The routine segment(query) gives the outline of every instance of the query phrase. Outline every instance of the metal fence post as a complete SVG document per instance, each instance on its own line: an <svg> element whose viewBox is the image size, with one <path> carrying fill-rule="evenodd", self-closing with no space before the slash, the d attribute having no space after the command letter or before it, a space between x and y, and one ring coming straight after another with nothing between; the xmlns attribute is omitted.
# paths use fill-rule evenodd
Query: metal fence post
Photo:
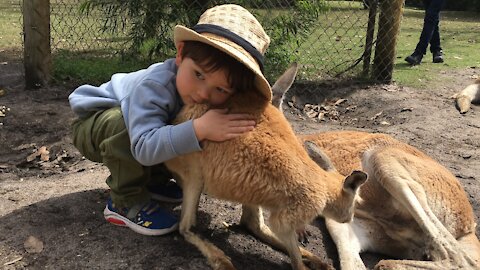
<svg viewBox="0 0 480 270"><path fill-rule="evenodd" d="M402 14L402 11L404 0L383 0L379 2L380 6L379 25L375 50L373 70L373 78L379 81L388 82L392 81L393 70L395 59L396 47Z"/></svg>
<svg viewBox="0 0 480 270"><path fill-rule="evenodd" d="M26 88L37 88L41 86L45 86L48 82L51 76L51 72L52 62L50 44L50 5L49 0L24 0L23 5L24 44L24 58L25 76Z"/></svg>

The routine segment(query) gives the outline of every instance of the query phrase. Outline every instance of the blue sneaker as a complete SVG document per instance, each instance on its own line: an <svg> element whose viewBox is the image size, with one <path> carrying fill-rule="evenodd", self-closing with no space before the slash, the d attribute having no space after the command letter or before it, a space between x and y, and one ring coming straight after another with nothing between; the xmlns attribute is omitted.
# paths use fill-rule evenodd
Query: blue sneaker
<svg viewBox="0 0 480 270"><path fill-rule="evenodd" d="M156 201L151 201L144 204L139 204L129 208L116 208L110 197L104 210L104 216L107 221L115 225L127 227L140 234L151 236L163 235L177 230L178 226L178 219L171 213L161 208Z"/></svg>
<svg viewBox="0 0 480 270"><path fill-rule="evenodd" d="M151 196L152 199L163 202L174 203L178 203L182 202L183 197L183 193L182 190L173 179L165 184L161 185L149 186L147 186L147 190L150 192Z"/></svg>

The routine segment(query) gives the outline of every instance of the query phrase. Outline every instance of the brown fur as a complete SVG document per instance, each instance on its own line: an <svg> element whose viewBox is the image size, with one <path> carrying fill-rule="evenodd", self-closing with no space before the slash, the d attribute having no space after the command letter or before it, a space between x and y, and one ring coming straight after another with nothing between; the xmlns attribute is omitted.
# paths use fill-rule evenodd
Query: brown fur
<svg viewBox="0 0 480 270"><path fill-rule="evenodd" d="M300 136L300 140L313 142L322 149L340 173L344 174L354 170L364 169L369 175L369 180L360 189L360 199L355 211L355 217L352 222L343 224L327 219L327 227L337 245L341 262L342 269L366 269L358 253L365 251L379 252L403 260L391 260L381 261L375 268L380 269L479 269L480 251L480 243L475 234L475 218L466 194L457 180L448 170L416 148L396 140L386 134L375 134L353 131L339 131ZM433 261L423 261L425 256Z"/></svg>
<svg viewBox="0 0 480 270"><path fill-rule="evenodd" d="M475 233L475 218L465 192L456 178L444 167L417 149L384 134L376 134L354 131L338 131L299 136L306 146L309 154L314 161L327 171L334 171L336 167L340 173L345 174L353 170L364 169L369 175L369 181L360 188L358 204L355 209L355 217L351 222L342 224L327 218L326 222L329 232L336 243L342 269L365 269L359 252L370 251L385 254L401 260L383 260L374 268L382 269L480 269L480 242ZM480 78L475 84L462 91L470 96L468 105L473 101L480 101ZM274 91L273 101L275 106L281 106L284 92Z"/></svg>
<svg viewBox="0 0 480 270"><path fill-rule="evenodd" d="M459 111L463 114L467 112L470 108L471 103L479 103L480 101L480 79L477 79L474 83L470 85L465 88L460 92L454 96L456 101L456 105Z"/></svg>
<svg viewBox="0 0 480 270"><path fill-rule="evenodd" d="M253 91L232 97L227 106L231 112L248 112L256 118L257 126L253 131L235 139L221 143L207 142L203 143L203 151L182 156L166 162L167 167L179 178L184 192L180 225L180 232L186 240L197 246L208 259L214 269L234 269L227 256L210 243L201 239L190 230L195 221L195 214L201 192L223 199L243 203L243 211L241 221L261 239L288 252L294 269L305 269L301 255L318 264L319 269L328 268L319 259L305 250L298 248L295 230L304 226L316 217L322 215L340 222L348 222L353 216L353 207L357 189L366 180L366 175L360 172L356 172L345 179L337 171L324 171L312 161L296 137L282 113ZM204 113L207 108L201 105L185 106L177 117L176 122L181 122L198 117ZM269 210L271 231L263 222L262 213L260 207Z"/></svg>

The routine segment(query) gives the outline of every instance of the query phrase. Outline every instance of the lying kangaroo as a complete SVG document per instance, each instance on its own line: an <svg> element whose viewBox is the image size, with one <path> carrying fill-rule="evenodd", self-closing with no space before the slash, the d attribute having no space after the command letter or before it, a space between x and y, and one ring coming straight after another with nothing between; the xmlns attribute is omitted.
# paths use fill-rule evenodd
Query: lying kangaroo
<svg viewBox="0 0 480 270"><path fill-rule="evenodd" d="M474 83L468 86L455 96L456 104L457 107L462 114L466 113L470 108L470 104L473 103L480 103L480 79L477 79Z"/></svg>
<svg viewBox="0 0 480 270"><path fill-rule="evenodd" d="M323 168L328 171L337 171L343 174L362 169L368 173L370 179L360 189L354 218L351 222L341 224L327 217L326 222L327 228L337 247L342 269L366 269L360 257L360 252L369 251L384 254L402 260L383 260L374 268L382 269L480 269L480 244L475 232L475 219L472 208L463 189L455 177L444 167L417 149L384 134L376 134L354 131L336 131L298 136L301 141L307 142L310 156ZM274 91L274 106L281 106L284 93Z"/></svg>
<svg viewBox="0 0 480 270"><path fill-rule="evenodd" d="M361 187L359 193L360 199L355 209L355 217L351 222L342 224L327 218L326 223L328 230L336 244L342 269L366 269L360 257L360 252L368 251L380 253L402 260L384 260L377 264L376 269L480 269L480 243L475 233L476 224L472 208L463 189L458 181L448 170L416 148L398 141L387 135L352 131L339 131L300 136L302 140L313 142L329 157L334 166L324 168L335 168L343 174L352 170L363 169L369 174L369 181ZM329 164L327 159L322 157L322 163Z"/></svg>
<svg viewBox="0 0 480 270"><path fill-rule="evenodd" d="M213 269L235 269L230 260L220 249L203 239L190 230L195 223L199 199L202 192L221 199L242 203L243 208L241 223L246 226L259 238L276 247L288 252L293 269L307 269L302 260L302 255L319 269L330 268L317 257L305 250L298 247L296 230L301 228L318 216L323 216L339 222L348 222L352 219L357 190L366 181L366 174L357 170L345 178L336 171L325 171L309 158L308 154L296 137L290 125L281 112L255 91L250 91L233 96L227 105L231 113L241 112L253 115L257 124L255 129L243 136L221 143L203 142L203 151L181 156L165 163L179 181L184 193L179 230L186 240L196 246L208 260ZM184 106L174 122L178 123L201 116L208 108L203 105ZM269 223L271 230L264 223L261 208L270 210ZM287 89L274 91L281 92Z"/></svg>

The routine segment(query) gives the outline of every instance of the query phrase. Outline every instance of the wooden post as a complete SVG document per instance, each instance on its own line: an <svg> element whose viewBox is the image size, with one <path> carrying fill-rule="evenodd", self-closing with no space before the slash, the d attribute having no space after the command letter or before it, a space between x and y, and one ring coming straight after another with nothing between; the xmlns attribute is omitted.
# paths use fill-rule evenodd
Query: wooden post
<svg viewBox="0 0 480 270"><path fill-rule="evenodd" d="M366 37L365 47L363 59L363 75L366 76L369 74L369 71L371 63L371 53L373 45L373 43L375 28L376 16L377 12L378 0L372 0L370 1L369 2L369 16L367 28Z"/></svg>
<svg viewBox="0 0 480 270"><path fill-rule="evenodd" d="M24 44L24 61L26 88L28 89L41 87L47 84L51 76L51 72L52 62L50 44L50 7L49 0L24 0L23 5Z"/></svg>
<svg viewBox="0 0 480 270"><path fill-rule="evenodd" d="M402 15L404 0L380 0L380 7L379 24L376 43L373 70L373 75L374 79L384 82L392 82L393 69L395 60L396 49L396 45L400 28L400 24Z"/></svg>

